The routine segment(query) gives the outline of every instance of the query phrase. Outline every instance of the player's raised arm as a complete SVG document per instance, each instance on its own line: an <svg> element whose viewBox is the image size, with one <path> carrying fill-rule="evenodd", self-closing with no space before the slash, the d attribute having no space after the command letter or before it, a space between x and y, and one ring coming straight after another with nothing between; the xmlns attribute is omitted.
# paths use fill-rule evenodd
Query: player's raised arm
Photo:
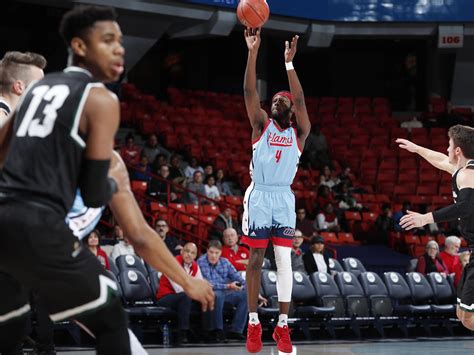
<svg viewBox="0 0 474 355"><path fill-rule="evenodd" d="M291 44L287 40L285 43L285 49L284 56L288 77L290 89L292 95L295 115L297 124L297 133L300 147L303 148L306 139L310 132L311 127L305 103L304 93L300 82L293 65L292 61L296 53L297 47L298 37L297 35L292 38Z"/></svg>
<svg viewBox="0 0 474 355"><path fill-rule="evenodd" d="M256 64L259 48L261 40L260 35L260 29L255 29L247 28L244 33L246 42L248 49L248 57L244 80L244 96L247 113L254 132L253 134L254 138L260 134L268 119L266 112L260 107L260 98L257 91Z"/></svg>
<svg viewBox="0 0 474 355"><path fill-rule="evenodd" d="M399 147L408 151L419 155L429 162L430 164L439 169L447 172L453 174L456 168L454 164L449 163L449 159L448 156L442 153L435 151L429 149L418 145L406 139L398 138L395 142L399 144Z"/></svg>

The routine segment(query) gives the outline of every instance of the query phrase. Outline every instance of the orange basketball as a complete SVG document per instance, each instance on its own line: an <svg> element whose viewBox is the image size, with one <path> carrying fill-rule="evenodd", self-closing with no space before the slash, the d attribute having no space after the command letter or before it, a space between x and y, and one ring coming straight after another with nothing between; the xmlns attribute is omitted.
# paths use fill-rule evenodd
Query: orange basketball
<svg viewBox="0 0 474 355"><path fill-rule="evenodd" d="M268 4L265 0L241 0L237 8L237 16L239 20L244 26L252 28L258 28L262 26L268 20L270 12Z"/></svg>

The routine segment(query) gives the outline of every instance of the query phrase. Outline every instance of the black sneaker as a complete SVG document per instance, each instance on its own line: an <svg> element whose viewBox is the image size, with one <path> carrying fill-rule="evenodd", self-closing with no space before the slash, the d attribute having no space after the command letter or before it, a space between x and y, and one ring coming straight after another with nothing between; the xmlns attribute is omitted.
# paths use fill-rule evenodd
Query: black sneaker
<svg viewBox="0 0 474 355"><path fill-rule="evenodd" d="M190 343L189 342L188 337L187 330L179 330L177 340L178 345L182 345Z"/></svg>
<svg viewBox="0 0 474 355"><path fill-rule="evenodd" d="M236 332L232 331L228 331L230 332L227 332L227 338L230 339L239 341L243 341L246 340L245 336L243 334Z"/></svg>
<svg viewBox="0 0 474 355"><path fill-rule="evenodd" d="M225 334L223 330L216 330L215 333L215 341L218 343L226 343L227 341Z"/></svg>

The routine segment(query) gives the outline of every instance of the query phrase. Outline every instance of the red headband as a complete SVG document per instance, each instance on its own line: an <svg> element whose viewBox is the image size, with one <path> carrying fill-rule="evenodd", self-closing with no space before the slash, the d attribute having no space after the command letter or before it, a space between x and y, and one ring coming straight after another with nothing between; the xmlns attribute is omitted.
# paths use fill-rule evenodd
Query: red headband
<svg viewBox="0 0 474 355"><path fill-rule="evenodd" d="M272 102L274 98L279 95L279 96L283 96L289 99L291 103L293 103L292 96L290 92L288 91L281 91L277 92L274 96L273 95Z"/></svg>

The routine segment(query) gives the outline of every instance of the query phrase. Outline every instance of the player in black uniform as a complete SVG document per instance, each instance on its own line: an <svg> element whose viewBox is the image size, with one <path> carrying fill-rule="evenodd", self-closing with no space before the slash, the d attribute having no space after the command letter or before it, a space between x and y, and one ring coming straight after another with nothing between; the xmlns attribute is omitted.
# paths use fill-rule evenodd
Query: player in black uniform
<svg viewBox="0 0 474 355"><path fill-rule="evenodd" d="M28 311L27 290L36 289L46 306L52 320L56 321L74 317L96 335L98 354L131 354L125 314L115 293L117 285L105 276L104 269L93 255L82 248L64 222L79 186L86 204L92 207L106 204L117 189L116 181L107 177L112 152L114 136L119 122L118 100L103 86L102 82L116 81L123 71L124 50L121 44L121 34L114 11L108 8L82 7L71 11L62 19L61 32L70 48L73 65L62 72L49 75L29 88L15 114L12 136L0 183L0 271L8 274L18 282L0 291L0 350L7 354L9 344L15 344L22 335L23 317Z"/></svg>
<svg viewBox="0 0 474 355"><path fill-rule="evenodd" d="M438 169L443 170L452 174L452 183L454 204L431 213L421 214L409 211L407 215L402 217L400 224L403 228L408 230L426 225L426 224L458 220L460 225L463 236L467 241L471 252L474 247L474 128L461 125L455 125L450 128L448 132L449 139L448 156L444 154L424 148L404 139L396 139L400 147L411 152L417 153ZM470 263L465 267L457 292L457 315L467 329L474 330L474 260L471 255Z"/></svg>

